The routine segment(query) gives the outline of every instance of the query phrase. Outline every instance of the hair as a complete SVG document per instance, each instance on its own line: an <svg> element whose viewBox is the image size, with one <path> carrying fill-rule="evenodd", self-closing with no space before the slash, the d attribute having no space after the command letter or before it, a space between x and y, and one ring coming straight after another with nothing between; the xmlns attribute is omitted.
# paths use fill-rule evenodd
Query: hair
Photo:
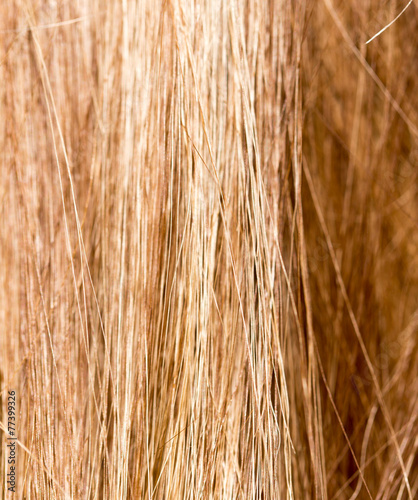
<svg viewBox="0 0 418 500"><path fill-rule="evenodd" d="M417 10L414 4L385 31L366 45L367 41L401 11L400 2L313 0L117 0L39 1L4 1L0 7L0 115L1 184L0 273L1 476L4 498L8 493L9 392L16 391L16 491L18 498L195 499L412 499L418 495L417 427L418 407L418 231L417 163L418 159Z"/></svg>

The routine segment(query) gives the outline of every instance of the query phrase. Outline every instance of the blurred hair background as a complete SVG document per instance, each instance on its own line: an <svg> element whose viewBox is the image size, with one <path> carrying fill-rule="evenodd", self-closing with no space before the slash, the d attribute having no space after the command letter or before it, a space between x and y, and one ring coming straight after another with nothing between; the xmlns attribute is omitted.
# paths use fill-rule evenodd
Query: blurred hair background
<svg viewBox="0 0 418 500"><path fill-rule="evenodd" d="M199 499L414 499L418 491L417 429L418 225L417 171L418 149L417 7L414 2L392 26L366 45L367 41L398 15L407 2L368 0L189 0L11 0L0 5L0 172L0 300L1 450L2 498L7 498L7 391L16 390L18 439L17 498Z"/></svg>

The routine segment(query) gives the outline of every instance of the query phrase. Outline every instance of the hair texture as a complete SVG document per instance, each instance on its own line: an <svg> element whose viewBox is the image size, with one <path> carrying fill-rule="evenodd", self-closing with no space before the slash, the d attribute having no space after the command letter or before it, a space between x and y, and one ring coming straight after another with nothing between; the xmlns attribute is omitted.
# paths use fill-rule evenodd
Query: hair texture
<svg viewBox="0 0 418 500"><path fill-rule="evenodd" d="M406 2L342 0L9 0L0 4L0 173L0 299L1 457L2 497L8 499L8 391L16 391L17 453L16 498L35 499L412 499L418 496L418 230L418 70L417 61L418 11L415 2L388 28L366 46L366 42L399 14Z"/></svg>

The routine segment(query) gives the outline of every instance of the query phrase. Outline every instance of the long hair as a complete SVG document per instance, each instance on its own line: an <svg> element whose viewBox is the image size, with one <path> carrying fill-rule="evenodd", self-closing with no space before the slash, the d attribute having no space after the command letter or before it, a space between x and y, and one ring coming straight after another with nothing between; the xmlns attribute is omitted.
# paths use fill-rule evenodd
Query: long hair
<svg viewBox="0 0 418 500"><path fill-rule="evenodd" d="M0 5L0 170L0 278L1 472L4 499L10 496L13 471L17 498L132 499L413 499L418 491L417 442L418 211L417 180L418 142L417 11L414 3L387 29L365 44L401 11L400 2L245 0L79 0L75 2L18 0ZM15 443L16 454L10 463L11 443Z"/></svg>

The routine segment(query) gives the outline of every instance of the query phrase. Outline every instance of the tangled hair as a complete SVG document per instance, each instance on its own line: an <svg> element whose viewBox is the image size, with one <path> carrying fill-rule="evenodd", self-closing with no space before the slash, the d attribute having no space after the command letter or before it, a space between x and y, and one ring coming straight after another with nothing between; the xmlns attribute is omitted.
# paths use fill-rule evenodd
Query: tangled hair
<svg viewBox="0 0 418 500"><path fill-rule="evenodd" d="M418 230L418 125L417 6L413 3L384 33L365 44L400 12L406 2L319 0L11 0L0 4L0 146L1 156L0 295L1 460L2 498L8 498L10 417L16 418L16 499L348 499L411 500L418 496ZM15 414L6 401L13 390L16 396Z"/></svg>

